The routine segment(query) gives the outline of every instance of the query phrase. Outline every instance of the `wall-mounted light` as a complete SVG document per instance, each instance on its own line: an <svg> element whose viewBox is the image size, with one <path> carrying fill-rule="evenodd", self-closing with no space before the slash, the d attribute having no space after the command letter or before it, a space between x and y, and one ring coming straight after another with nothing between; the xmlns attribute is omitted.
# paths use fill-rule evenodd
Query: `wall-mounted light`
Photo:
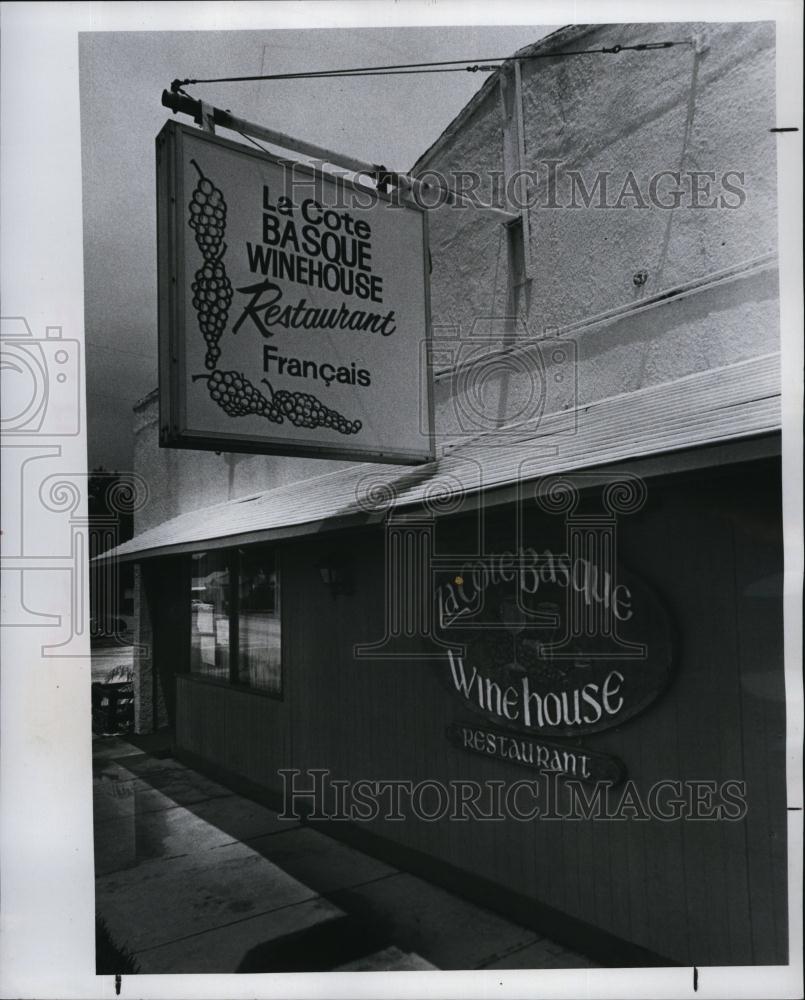
<svg viewBox="0 0 805 1000"><path fill-rule="evenodd" d="M332 597L341 594L351 594L354 589L354 582L351 564L345 557L335 554L331 554L322 558L317 565L323 583L329 588Z"/></svg>

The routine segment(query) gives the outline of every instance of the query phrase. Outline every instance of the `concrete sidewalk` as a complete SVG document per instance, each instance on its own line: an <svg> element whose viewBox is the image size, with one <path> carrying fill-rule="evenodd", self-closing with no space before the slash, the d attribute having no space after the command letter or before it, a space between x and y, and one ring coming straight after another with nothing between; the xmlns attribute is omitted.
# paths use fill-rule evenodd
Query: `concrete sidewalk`
<svg viewBox="0 0 805 1000"><path fill-rule="evenodd" d="M593 962L493 913L345 845L297 821L280 819L277 813L240 796L172 759L151 757L121 738L106 738L94 743L96 907L115 943L133 954L141 973L326 971L506 968L594 968Z"/></svg>

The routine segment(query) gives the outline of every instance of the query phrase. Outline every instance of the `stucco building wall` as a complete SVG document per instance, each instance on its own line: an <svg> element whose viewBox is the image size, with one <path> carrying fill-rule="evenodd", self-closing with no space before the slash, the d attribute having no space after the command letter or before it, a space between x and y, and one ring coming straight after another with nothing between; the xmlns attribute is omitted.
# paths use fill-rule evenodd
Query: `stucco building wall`
<svg viewBox="0 0 805 1000"><path fill-rule="evenodd" d="M457 340L495 347L558 337L570 343L577 361L575 402L582 404L779 350L777 275L773 257L777 242L775 112L773 24L715 24L621 25L569 30L523 52L575 50L684 39L692 43L672 49L557 59L522 59L523 157L504 166L525 171L525 186L513 195L528 202L530 280L516 290L516 265L505 228L494 215L451 205L430 212L434 334L458 355ZM474 196L485 201L498 192L498 204L517 212L497 178L504 167L503 113L499 85L491 81L414 168L425 179L432 170L469 188L473 172L481 179ZM518 419L528 382L492 356L482 377L490 404L500 402L500 423ZM436 405L442 431L461 431L454 401L468 380L437 377ZM568 393L546 393L547 410L573 405ZM660 305L635 311L663 293L670 293ZM513 318L509 325L488 323L489 316ZM513 68L503 70L513 88Z"/></svg>

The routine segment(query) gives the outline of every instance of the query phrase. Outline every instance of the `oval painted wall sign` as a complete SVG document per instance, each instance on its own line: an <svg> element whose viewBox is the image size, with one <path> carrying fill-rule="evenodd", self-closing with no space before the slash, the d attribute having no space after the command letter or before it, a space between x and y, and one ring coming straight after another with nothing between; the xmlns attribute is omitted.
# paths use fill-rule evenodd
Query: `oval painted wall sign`
<svg viewBox="0 0 805 1000"><path fill-rule="evenodd" d="M620 566L616 574L596 574L589 565L572 567L566 556L556 556L548 570L524 574L522 561L512 557L508 571L494 574L478 562L472 572L441 581L436 594L440 637L458 648L437 666L441 681L461 704L494 724L533 734L579 735L617 727L649 706L668 685L672 667L672 630L669 617L653 589L637 575Z"/></svg>

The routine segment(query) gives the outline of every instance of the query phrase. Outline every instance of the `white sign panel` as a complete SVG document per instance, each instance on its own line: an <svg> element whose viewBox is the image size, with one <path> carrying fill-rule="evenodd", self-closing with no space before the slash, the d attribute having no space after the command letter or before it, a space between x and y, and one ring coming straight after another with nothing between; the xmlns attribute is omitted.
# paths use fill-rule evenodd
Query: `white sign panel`
<svg viewBox="0 0 805 1000"><path fill-rule="evenodd" d="M195 128L168 121L157 138L161 439L162 446L317 456L409 464L433 460L430 379L421 361L429 327L428 268L426 213L417 206L290 161L283 161Z"/></svg>

